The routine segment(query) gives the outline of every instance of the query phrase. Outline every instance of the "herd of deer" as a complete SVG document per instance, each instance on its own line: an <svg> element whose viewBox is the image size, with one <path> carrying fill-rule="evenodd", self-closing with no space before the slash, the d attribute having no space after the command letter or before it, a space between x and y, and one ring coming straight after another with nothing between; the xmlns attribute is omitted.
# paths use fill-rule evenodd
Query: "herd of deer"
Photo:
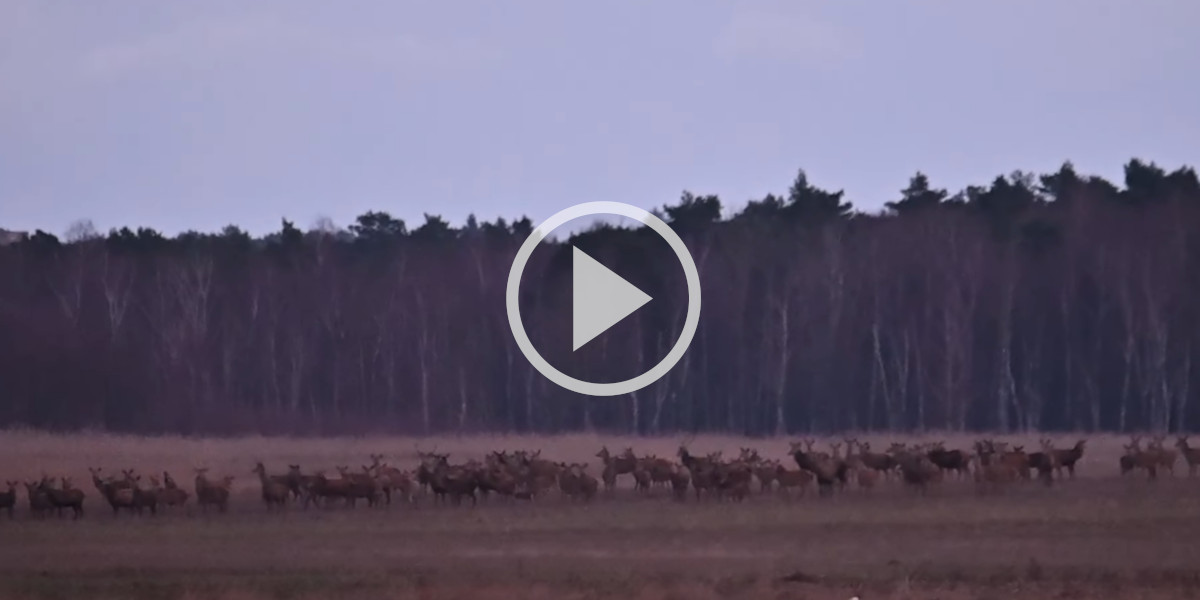
<svg viewBox="0 0 1200 600"><path fill-rule="evenodd" d="M305 475L299 465L290 465L285 474L269 474L261 461L250 472L258 477L262 499L268 511L284 509L290 504L328 507L337 502L352 508L361 499L369 505L391 504L394 496L411 505L421 493L432 493L435 502L459 505L467 498L474 504L493 495L513 501L534 499L556 490L571 501L591 501L601 491L614 492L620 476L629 475L637 492L649 495L657 488L667 490L676 500L685 501L691 491L697 501L705 497L741 501L750 495L756 480L758 493L803 494L815 481L820 497L851 486L869 492L882 481L895 480L920 493L947 477L974 481L980 494L1000 490L1005 484L1036 479L1050 486L1056 476L1074 478L1076 466L1084 455L1085 439L1066 449L1055 448L1051 440L1042 438L1040 451L1026 452L1023 446L986 439L975 442L973 451L945 448L942 442L923 444L894 443L884 452L874 452L869 443L848 438L830 445L829 452L817 450L813 439L792 443L788 453L797 468L788 468L783 461L761 457L755 449L741 448L738 457L726 460L720 451L701 456L690 454L686 440L679 448L676 461L651 455L637 456L631 447L616 455L603 446L596 454L602 465L598 479L589 472L587 463L563 463L542 458L540 451L493 451L480 460L451 464L449 454L417 451L418 463L414 470L401 470L383 462L383 455L373 454L359 472L339 465L337 477L328 477L323 470ZM227 511L234 475L210 480L206 468L196 468L193 491L182 489L167 471L144 478L129 468L119 477L104 477L99 468L90 468L93 486L117 516L123 512L156 515L160 508L185 507L193 495L202 510ZM1161 469L1173 474L1177 458L1182 456L1194 476L1200 463L1200 448L1190 448L1186 437L1178 438L1174 449L1164 447L1165 436L1156 436L1143 447L1139 436L1133 436L1119 460L1120 475L1143 469L1152 480ZM49 514L82 516L85 493L67 477L45 477L24 483L31 515L40 518ZM12 518L20 482L8 481L6 491L0 493L0 507Z"/></svg>

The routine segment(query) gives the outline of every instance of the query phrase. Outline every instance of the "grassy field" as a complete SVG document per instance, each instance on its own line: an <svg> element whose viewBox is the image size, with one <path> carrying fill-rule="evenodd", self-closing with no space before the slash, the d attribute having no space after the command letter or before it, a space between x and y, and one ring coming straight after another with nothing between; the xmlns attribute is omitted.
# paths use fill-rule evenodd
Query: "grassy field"
<svg viewBox="0 0 1200 600"><path fill-rule="evenodd" d="M1200 478L1190 479L1182 458L1174 473L1149 483L1143 475L1119 477L1116 461L1127 438L1091 436L1077 478L1048 487L1018 483L999 495L978 496L972 483L947 480L921 498L891 481L869 493L851 489L832 498L756 496L744 503L673 502L662 492L645 499L624 479L618 494L581 505L556 497L516 503L490 502L476 508L435 506L426 499L411 507L290 510L283 514L266 514L251 467L260 459L274 473L298 463L307 471L365 464L370 453L383 453L396 467L413 468L416 447L451 453L452 462L481 457L492 449L540 449L544 458L589 463L598 475L600 445L673 458L682 437L651 439L574 435L558 437L380 438L210 440L0 432L0 478L8 480L67 475L88 492L84 519L30 520L22 488L15 520L0 519L0 597L9 598L534 598L677 598L862 598L1200 598ZM115 518L91 485L87 467L155 473L169 469L189 490L194 466L237 477L230 513ZM765 457L786 458L788 441L701 436L687 443L696 452L754 447ZM857 436L877 449L912 436ZM935 437L950 447L968 447L975 438ZM1036 449L1037 437L995 436ZM1059 446L1070 446L1079 437L1055 436Z"/></svg>

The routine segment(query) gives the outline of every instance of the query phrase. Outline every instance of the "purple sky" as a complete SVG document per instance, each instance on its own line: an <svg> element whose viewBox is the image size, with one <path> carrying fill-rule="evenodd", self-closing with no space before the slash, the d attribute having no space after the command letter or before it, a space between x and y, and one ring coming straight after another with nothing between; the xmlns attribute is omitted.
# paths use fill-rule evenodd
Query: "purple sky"
<svg viewBox="0 0 1200 600"><path fill-rule="evenodd" d="M212 231L232 222L257 233L275 230L284 215L306 228L324 216L343 226L366 209L386 210L416 226L428 211L459 225L471 211L484 219L528 215L537 222L571 203L613 199L649 208L676 201L682 189L721 195L729 210L770 192L784 192L800 166L819 187L844 188L856 207L874 210L893 199L917 168L951 191L1019 168L1045 173L1070 158L1080 170L1120 180L1122 164L1135 155L1169 168L1200 164L1200 86L1195 73L1200 52L1200 3L1183 0L808 1L628 0L593 2L547 0L336 3L313 0L208 0L204 2L36 0L0 0L0 228L63 232L76 219L90 218L101 231L117 225L150 225L171 234L189 228Z"/></svg>

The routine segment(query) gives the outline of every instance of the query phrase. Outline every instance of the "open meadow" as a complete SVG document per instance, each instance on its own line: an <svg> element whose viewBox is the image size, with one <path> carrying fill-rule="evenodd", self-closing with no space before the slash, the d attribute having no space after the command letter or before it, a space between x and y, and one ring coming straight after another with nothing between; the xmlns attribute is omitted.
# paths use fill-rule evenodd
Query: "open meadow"
<svg viewBox="0 0 1200 600"><path fill-rule="evenodd" d="M682 599L733 598L1200 598L1200 477L1189 477L1188 456L1168 437L1161 448L1176 451L1171 471L1161 467L1152 481L1143 467L1151 450L1140 450L1126 475L1119 468L1129 436L1054 435L1056 449L1087 439L1075 475L975 481L978 457L965 474L946 470L918 487L895 473L859 480L865 448L861 444L844 488L836 484L827 498L801 476L788 439L750 439L716 436L640 438L578 434L551 437L487 436L429 438L227 439L145 438L100 434L61 435L18 431L0 433L0 480L16 483L13 518L0 515L0 598L673 598ZM757 450L758 458L744 461L799 482L786 491L762 491L757 471L743 499L736 485L716 494L674 496L671 477L636 491L634 474L619 474L615 493L605 489L600 449L608 448L616 466L626 448L679 463L681 444L696 458L720 451L719 464L736 464L743 448ZM447 465L487 461L493 451L522 451L526 466L548 459L598 487L547 486L542 492L521 485L485 499L439 502L417 484L418 466L437 461L417 451L447 456ZM257 462L271 475L284 475L293 464L307 477L304 489L337 489L338 466L348 467L346 480L392 478L391 501L350 505L342 497L318 498L313 506L288 493L278 506L266 504ZM1040 436L900 436L865 434L814 439L813 456L839 442L838 456L844 458L846 436L867 443L880 456L894 442L913 444L943 441L945 448L972 452L977 439L988 438L1037 451ZM157 503L155 511L111 508L107 497L128 470L140 495L168 471L189 498L180 507ZM41 519L32 514L26 487L48 476L84 493L82 517L51 508ZM213 482L230 475L226 512L197 506L196 468ZM288 484L266 480L269 497ZM318 470L329 476L314 484Z"/></svg>

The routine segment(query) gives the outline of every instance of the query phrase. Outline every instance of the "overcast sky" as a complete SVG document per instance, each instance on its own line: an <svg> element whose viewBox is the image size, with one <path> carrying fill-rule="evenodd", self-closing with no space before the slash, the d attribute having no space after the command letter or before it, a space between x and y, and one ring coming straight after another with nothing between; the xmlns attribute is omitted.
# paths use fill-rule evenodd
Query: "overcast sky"
<svg viewBox="0 0 1200 600"><path fill-rule="evenodd" d="M0 0L0 228L62 232L76 219L91 218L99 228L146 224L172 234L184 229L215 230L230 222L258 233L275 230L284 215L306 228L324 216L343 226L368 209L387 210L416 226L429 211L458 224L472 211L483 218L529 216L536 222L577 201L618 200L649 208L676 201L683 189L720 195L730 210L769 192L784 192L800 166L819 187L842 188L859 209L879 209L919 169L952 191L1019 168L1045 173L1070 158L1080 170L1120 180L1122 164L1135 155L1169 168L1200 163L1199 3L1187 0L818 1L636 0L377 1L255 0L162 1Z"/></svg>

